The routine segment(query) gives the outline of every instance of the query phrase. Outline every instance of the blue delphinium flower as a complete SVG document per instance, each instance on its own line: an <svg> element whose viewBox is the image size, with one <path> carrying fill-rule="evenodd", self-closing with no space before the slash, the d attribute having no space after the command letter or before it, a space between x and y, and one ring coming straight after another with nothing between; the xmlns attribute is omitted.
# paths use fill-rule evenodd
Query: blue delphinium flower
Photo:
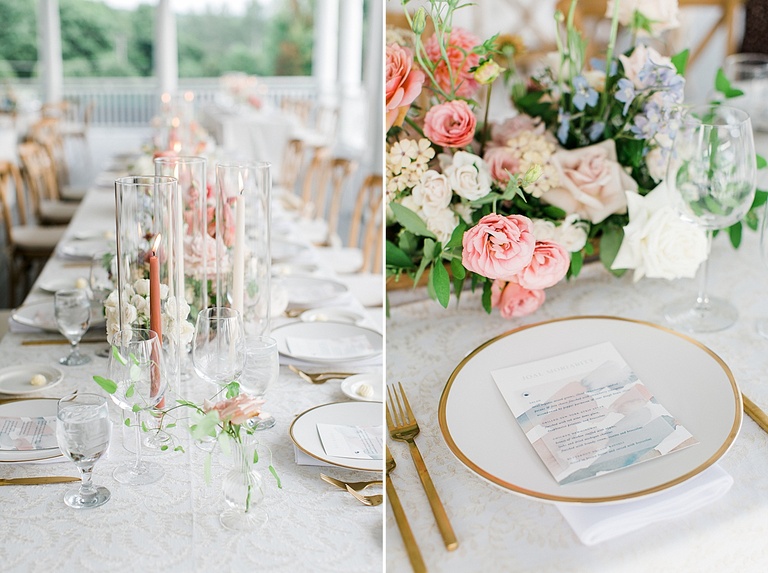
<svg viewBox="0 0 768 573"><path fill-rule="evenodd" d="M570 125L570 121L571 115L560 108L558 114L558 120L559 126L557 132L557 137L559 141L563 144L567 141Z"/></svg>
<svg viewBox="0 0 768 573"><path fill-rule="evenodd" d="M598 99L598 95L597 91L590 87L588 81L583 76L579 75L573 78L572 83L574 89L573 102L574 106L580 111L583 111L586 105L593 107L597 104Z"/></svg>
<svg viewBox="0 0 768 573"><path fill-rule="evenodd" d="M636 94L633 83L628 78L621 78L617 84L618 90L615 95L615 98L619 101L624 103L622 114L626 116L630 106L636 96Z"/></svg>
<svg viewBox="0 0 768 573"><path fill-rule="evenodd" d="M588 128L588 134L590 141L595 141L599 139L602 135L604 131L605 127L605 122L596 122Z"/></svg>

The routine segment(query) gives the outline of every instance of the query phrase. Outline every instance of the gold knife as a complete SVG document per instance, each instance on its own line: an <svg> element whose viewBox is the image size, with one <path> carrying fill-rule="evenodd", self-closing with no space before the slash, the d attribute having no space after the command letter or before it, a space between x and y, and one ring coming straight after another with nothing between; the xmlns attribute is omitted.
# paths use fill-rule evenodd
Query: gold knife
<svg viewBox="0 0 768 573"><path fill-rule="evenodd" d="M58 483L77 482L81 481L81 477L61 476L47 476L45 477L8 478L4 479L0 479L0 486L11 485L28 485L51 484Z"/></svg>
<svg viewBox="0 0 768 573"><path fill-rule="evenodd" d="M768 415L753 402L742 392L743 408L745 412L749 416L757 423L759 427L768 433Z"/></svg>

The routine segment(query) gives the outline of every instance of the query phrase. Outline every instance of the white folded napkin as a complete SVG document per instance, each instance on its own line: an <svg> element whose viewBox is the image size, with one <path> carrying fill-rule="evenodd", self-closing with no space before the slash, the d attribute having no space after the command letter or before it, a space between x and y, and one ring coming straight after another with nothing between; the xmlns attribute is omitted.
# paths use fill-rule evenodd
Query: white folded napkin
<svg viewBox="0 0 768 573"><path fill-rule="evenodd" d="M611 504L586 505L570 504L556 504L558 509L582 542L589 546L632 532L652 523L685 515L702 507L718 499L728 491L733 483L733 478L716 464L702 473L669 490L633 501Z"/></svg>
<svg viewBox="0 0 768 573"><path fill-rule="evenodd" d="M294 445L295 459L295 463L298 465L321 466L322 467L333 467L332 464L327 463L308 455L302 451Z"/></svg>

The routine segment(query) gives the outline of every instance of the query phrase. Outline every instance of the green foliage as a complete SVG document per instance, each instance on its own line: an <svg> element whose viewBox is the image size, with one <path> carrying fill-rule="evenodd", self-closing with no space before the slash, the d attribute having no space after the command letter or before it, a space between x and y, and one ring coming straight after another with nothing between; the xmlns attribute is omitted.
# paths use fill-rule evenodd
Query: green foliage
<svg viewBox="0 0 768 573"><path fill-rule="evenodd" d="M92 379L100 386L109 394L114 394L117 389L117 384L112 380L105 378L101 376L95 375Z"/></svg>

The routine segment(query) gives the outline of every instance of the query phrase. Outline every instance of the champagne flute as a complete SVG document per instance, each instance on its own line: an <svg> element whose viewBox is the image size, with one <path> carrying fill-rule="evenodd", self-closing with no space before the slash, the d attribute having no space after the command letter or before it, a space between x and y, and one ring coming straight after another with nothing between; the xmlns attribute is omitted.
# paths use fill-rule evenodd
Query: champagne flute
<svg viewBox="0 0 768 573"><path fill-rule="evenodd" d="M57 417L56 436L59 447L64 455L74 462L81 474L81 483L78 489L68 490L63 497L65 502L70 508L83 509L97 507L107 502L111 495L108 489L102 486L95 486L92 482L92 471L95 464L108 449L111 433L111 425L107 403L103 396L87 393L79 393L62 398L57 405Z"/></svg>
<svg viewBox="0 0 768 573"><path fill-rule="evenodd" d="M276 339L269 337L259 336L246 339L246 363L240 379L241 391L263 400L268 387L277 381L279 373L279 359ZM251 426L256 430L269 429L275 425L275 418L269 415L265 417L254 418Z"/></svg>
<svg viewBox="0 0 768 573"><path fill-rule="evenodd" d="M113 476L118 482L133 485L143 485L158 481L164 474L162 466L142 460L141 412L150 410L158 404L163 397L166 385L166 378L161 359L161 345L156 332L140 328L126 328L116 333L112 339L112 350L109 360L109 370L111 379L116 383L117 389L111 396L114 402L123 409L131 411L136 434L136 454L134 462L122 464L115 469Z"/></svg>
<svg viewBox="0 0 768 573"><path fill-rule="evenodd" d="M54 296L54 310L56 322L60 333L66 337L72 346L69 355L58 360L60 364L71 366L83 365L91 361L90 357L80 354L78 346L80 340L89 327L91 307L88 292L82 289L58 290Z"/></svg>
<svg viewBox="0 0 768 573"><path fill-rule="evenodd" d="M709 249L714 231L725 228L739 221L748 211L754 199L756 183L756 159L750 118L745 112L728 106L716 105L706 105L690 108L683 116L680 128L675 138L669 165L667 180L673 203L682 218L703 228L707 233ZM708 259L702 265L699 291L695 303L689 299L674 302L664 309L665 318L672 326L691 332L712 332L722 330L734 324L738 317L737 309L728 301L707 295Z"/></svg>
<svg viewBox="0 0 768 573"><path fill-rule="evenodd" d="M240 314L237 310L227 307L211 307L200 311L197 318L192 348L193 365L198 375L212 383L223 386L232 381L239 379L245 365L245 337L242 319Z"/></svg>

